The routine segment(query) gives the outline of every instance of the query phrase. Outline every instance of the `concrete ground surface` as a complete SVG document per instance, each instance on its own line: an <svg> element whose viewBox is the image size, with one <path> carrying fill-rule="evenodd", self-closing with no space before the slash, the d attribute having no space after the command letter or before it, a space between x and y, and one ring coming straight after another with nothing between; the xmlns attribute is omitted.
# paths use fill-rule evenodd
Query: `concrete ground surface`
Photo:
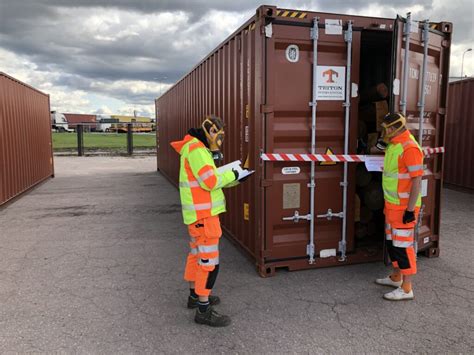
<svg viewBox="0 0 474 355"><path fill-rule="evenodd" d="M227 240L223 238L221 252L221 270L215 290L224 301L217 309L232 317L234 323L228 328L214 329L193 323L194 312L186 309L187 286L182 280L185 257L188 249L186 228L182 225L178 192L157 172L154 158L97 157L91 158L55 158L56 176L0 211L0 352L155 353L448 353L474 353L474 273L473 268L474 196L444 189L441 253L439 258L419 258L419 273L415 280L415 301L392 303L382 300L382 294L389 289L373 284L373 278L387 274L388 269L379 263L294 272L278 272L275 277L263 279L258 276L253 265Z"/></svg>

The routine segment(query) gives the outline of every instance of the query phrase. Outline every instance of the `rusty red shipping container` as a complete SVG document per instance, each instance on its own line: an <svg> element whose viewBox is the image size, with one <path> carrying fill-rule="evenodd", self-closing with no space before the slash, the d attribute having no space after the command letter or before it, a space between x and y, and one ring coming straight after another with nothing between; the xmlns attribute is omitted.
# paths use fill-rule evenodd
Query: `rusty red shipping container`
<svg viewBox="0 0 474 355"><path fill-rule="evenodd" d="M90 114L82 114L68 113L64 113L64 117L65 116L68 123L68 127L74 130L77 126L77 124L84 124L84 130L86 131L95 130L96 128L97 118L96 120L96 115Z"/></svg>
<svg viewBox="0 0 474 355"><path fill-rule="evenodd" d="M449 92L446 141L446 158L444 170L444 182L449 185L474 191L474 168L472 163L474 159L474 122L473 118L474 112L474 78L471 78L449 83Z"/></svg>
<svg viewBox="0 0 474 355"><path fill-rule="evenodd" d="M51 125L49 96L16 79L0 71L0 206L48 178L54 176Z"/></svg>
<svg viewBox="0 0 474 355"><path fill-rule="evenodd" d="M383 214L378 215L377 222L382 232L369 241L359 241L354 237L356 207L355 164L348 164L346 173L343 164L316 165L314 184L311 177L311 162L265 162L261 160L261 153L310 153L315 139L315 153L323 154L329 149L336 154L357 154L359 93L383 82L390 90L390 109L406 113L408 124L415 136L422 132L423 147L443 146L444 140L446 99L452 24L448 23L420 23L400 17L393 19L310 12L263 6L257 9L256 14L156 101L158 169L176 185L178 181L179 158L168 143L182 138L190 127L197 127L205 115L215 114L223 118L227 125L224 152L226 163L239 159L257 172L253 177L239 187L226 191L228 212L221 217L225 231L255 262L261 276L272 276L277 268L299 269L341 265L382 259L383 231ZM433 155L425 159L424 194L424 214L418 237L418 248L431 257L439 254L440 195L442 182L443 155ZM409 50L405 53L405 38L409 38ZM314 208L310 202L314 185Z"/></svg>

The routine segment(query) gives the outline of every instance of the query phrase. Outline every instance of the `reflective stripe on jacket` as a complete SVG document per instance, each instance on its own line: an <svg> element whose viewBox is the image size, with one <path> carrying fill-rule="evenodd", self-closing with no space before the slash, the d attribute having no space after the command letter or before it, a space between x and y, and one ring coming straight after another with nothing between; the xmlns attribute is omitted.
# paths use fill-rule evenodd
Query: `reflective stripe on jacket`
<svg viewBox="0 0 474 355"><path fill-rule="evenodd" d="M219 173L213 161L212 155L206 146L198 139L188 134L182 141L170 143L176 151L181 155L180 160L179 186L183 218L185 224L189 225L201 219L217 215L226 211L225 199L222 188L235 181L235 174L231 171L227 171L222 174Z"/></svg>
<svg viewBox="0 0 474 355"><path fill-rule="evenodd" d="M394 138L389 144L385 153L382 185L383 185L384 196L386 203L386 207L398 209L406 209L410 197L410 193L412 185L412 178L423 175L423 154L421 148L408 130ZM408 159L403 155L410 149L417 149L420 154L416 154L417 159ZM421 192L416 202L416 207L421 207Z"/></svg>

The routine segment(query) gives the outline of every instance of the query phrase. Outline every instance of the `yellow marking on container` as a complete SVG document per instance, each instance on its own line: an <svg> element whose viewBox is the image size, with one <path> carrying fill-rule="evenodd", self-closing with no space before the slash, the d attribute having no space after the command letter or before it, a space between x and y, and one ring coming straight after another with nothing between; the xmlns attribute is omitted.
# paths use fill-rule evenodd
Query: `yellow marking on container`
<svg viewBox="0 0 474 355"><path fill-rule="evenodd" d="M290 16L291 18L295 18L298 14L298 12L292 12Z"/></svg>
<svg viewBox="0 0 474 355"><path fill-rule="evenodd" d="M250 166L249 161L249 155L247 155L243 168L244 166L244 169L249 169L249 164Z"/></svg>
<svg viewBox="0 0 474 355"><path fill-rule="evenodd" d="M281 10L277 10L277 16L281 16L280 15L282 11Z"/></svg>
<svg viewBox="0 0 474 355"><path fill-rule="evenodd" d="M254 22L253 25L252 23L249 27L249 31L250 29L251 31L255 29L256 25Z"/></svg>
<svg viewBox="0 0 474 355"><path fill-rule="evenodd" d="M244 203L243 206L244 220L250 221L249 220L249 205L248 203Z"/></svg>
<svg viewBox="0 0 474 355"><path fill-rule="evenodd" d="M287 17L288 16L290 12L288 11L284 11L284 13L282 15L283 17Z"/></svg>
<svg viewBox="0 0 474 355"><path fill-rule="evenodd" d="M248 119L250 115L250 111L248 103L245 107L245 118L246 118Z"/></svg>
<svg viewBox="0 0 474 355"><path fill-rule="evenodd" d="M307 15L307 13L301 13L299 16L300 19L304 19Z"/></svg>
<svg viewBox="0 0 474 355"><path fill-rule="evenodd" d="M335 165L338 163L334 162L319 162L320 167L321 166ZM334 153L330 147L329 147L325 150L327 151L323 154L330 155L334 155Z"/></svg>

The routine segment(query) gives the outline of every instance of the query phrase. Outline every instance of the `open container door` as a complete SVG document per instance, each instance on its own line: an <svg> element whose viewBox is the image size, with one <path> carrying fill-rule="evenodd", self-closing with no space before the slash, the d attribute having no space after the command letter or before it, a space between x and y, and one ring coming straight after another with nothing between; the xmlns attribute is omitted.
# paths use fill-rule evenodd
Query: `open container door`
<svg viewBox="0 0 474 355"><path fill-rule="evenodd" d="M449 72L449 59L452 23L431 23L427 20L422 22L414 21L408 13L406 18L398 16L395 20L392 65L392 75L393 81L390 107L392 112L401 112L407 119L407 127L423 147L441 147L444 143L446 101ZM426 250L427 256L437 256L439 252L438 243L439 239L440 199L442 184L442 168L443 154L435 154L424 158L424 174L422 182L422 215L421 222L418 228L418 250Z"/></svg>
<svg viewBox="0 0 474 355"><path fill-rule="evenodd" d="M321 164L298 160L292 154L355 154L357 132L357 97L351 98L352 82L358 82L360 46L360 31L353 31L351 21L338 19L338 15L322 14L311 22L302 24L283 20L275 20L266 27L266 75L267 79L266 104L262 111L266 113L266 138L265 151L275 153L291 153L285 156L286 161L267 162L265 166L265 202L266 212L264 263L272 266L261 270L261 274L272 275L275 266L294 269L337 264L339 259L345 260L345 252L354 248L353 230L355 185L347 185L346 196L344 196L344 181L354 181L355 165L346 166L342 163ZM334 256L321 259L321 251ZM346 213L345 222L343 217L344 206ZM302 16L296 12L295 18Z"/></svg>

